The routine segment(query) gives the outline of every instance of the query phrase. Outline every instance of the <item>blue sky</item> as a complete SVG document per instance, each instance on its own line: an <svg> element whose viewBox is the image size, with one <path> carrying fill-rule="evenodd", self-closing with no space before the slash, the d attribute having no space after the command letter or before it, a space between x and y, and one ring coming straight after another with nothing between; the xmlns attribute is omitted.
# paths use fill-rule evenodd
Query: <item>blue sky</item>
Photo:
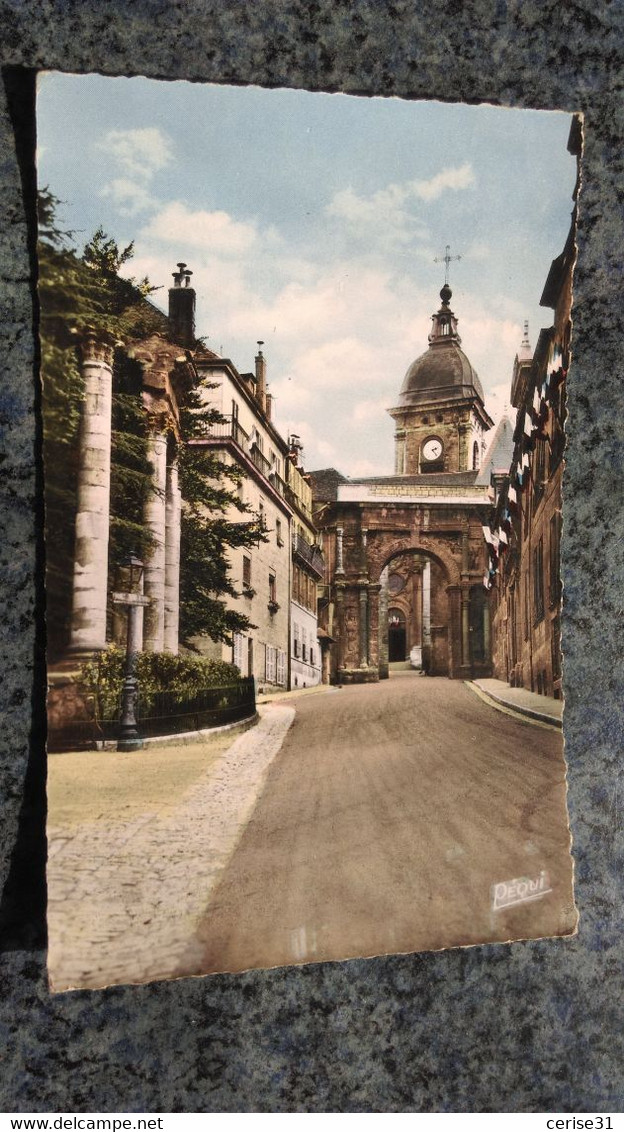
<svg viewBox="0 0 624 1132"><path fill-rule="evenodd" d="M128 270L164 288L153 297L163 308L175 263L182 258L193 270L198 302L197 332L242 371L252 369L257 339L263 339L278 428L301 434L307 468L334 465L347 474L366 475L393 471L393 425L385 410L395 404L407 366L426 349L431 314L438 306L445 268L434 261L449 243L462 260L451 265L452 306L459 319L463 348L480 375L491 415L499 417L508 394L514 357L528 317L532 343L552 316L538 304L550 262L561 252L569 225L576 164L565 148L571 120L568 114L324 94L55 73L40 76L38 102L38 179L65 202L62 218L80 247L100 224L122 245L135 241L135 256Z"/></svg>

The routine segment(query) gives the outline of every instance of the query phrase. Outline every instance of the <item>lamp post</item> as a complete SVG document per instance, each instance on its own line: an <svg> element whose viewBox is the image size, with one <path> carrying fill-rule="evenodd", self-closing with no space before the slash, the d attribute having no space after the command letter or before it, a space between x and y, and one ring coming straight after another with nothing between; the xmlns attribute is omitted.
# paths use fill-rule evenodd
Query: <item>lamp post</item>
<svg viewBox="0 0 624 1132"><path fill-rule="evenodd" d="M150 604L150 599L138 593L143 573L143 562L135 555L131 555L123 564L129 572L129 592L113 593L113 603L127 608L127 634L126 655L119 734L117 749L123 751L142 749L143 741L138 734L136 718L136 706L138 695L138 683L135 672L137 654L139 650L138 629L138 609Z"/></svg>

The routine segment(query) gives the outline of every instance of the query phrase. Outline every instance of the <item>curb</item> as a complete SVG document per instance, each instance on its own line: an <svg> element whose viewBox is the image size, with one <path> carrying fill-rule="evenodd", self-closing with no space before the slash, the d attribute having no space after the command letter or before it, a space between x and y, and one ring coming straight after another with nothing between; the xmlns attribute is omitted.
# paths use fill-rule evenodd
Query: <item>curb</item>
<svg viewBox="0 0 624 1132"><path fill-rule="evenodd" d="M562 730L562 720L543 712L508 701L492 692L485 690L473 681L464 681L465 685L481 698L498 709L499 707L514 714L524 717L540 724L550 726L558 730Z"/></svg>
<svg viewBox="0 0 624 1132"><path fill-rule="evenodd" d="M200 743L210 736L240 728L242 733L258 723L260 717L257 710L253 715L241 720L211 728L159 736L146 737L142 739L143 745L142 749L152 746L175 746ZM117 750L117 740L106 740L97 742L96 750Z"/></svg>

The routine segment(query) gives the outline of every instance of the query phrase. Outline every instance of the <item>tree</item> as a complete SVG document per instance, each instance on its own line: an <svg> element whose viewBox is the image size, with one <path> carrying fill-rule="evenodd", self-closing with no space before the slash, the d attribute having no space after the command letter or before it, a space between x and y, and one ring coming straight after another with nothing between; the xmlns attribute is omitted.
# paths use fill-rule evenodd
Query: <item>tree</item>
<svg viewBox="0 0 624 1132"><path fill-rule="evenodd" d="M61 654L68 641L71 612L71 569L74 551L79 426L84 389L76 354L77 337L84 327L104 329L126 344L157 333L169 336L168 319L147 298L154 290L147 279L122 278L118 272L133 256L133 243L122 249L100 227L79 254L74 245L74 233L62 229L57 219L59 200L46 188L39 197L39 294L45 478L48 646L51 657ZM263 537L256 520L233 522L226 517L233 507L242 514L248 510L235 493L237 473L205 451L182 444L180 456L182 498L181 640L192 649L194 636L208 635L216 640L229 641L231 632L251 627L247 618L227 609L223 598L236 595L229 573L227 547L253 544ZM143 523L143 508L152 486L152 468L147 456L146 420L141 397L142 379L140 366L121 348L116 351L113 378L109 576L112 580L130 550L148 556L152 540ZM203 422L222 418L204 407L201 390L191 390L181 411L184 436L197 436Z"/></svg>
<svg viewBox="0 0 624 1132"><path fill-rule="evenodd" d="M234 508L239 514L249 514L249 506L241 501L235 489L242 477L240 470L219 460L215 455L198 446L185 444L180 451L180 480L183 500L181 546L180 639L188 648L194 648L194 637L208 635L214 640L229 643L233 632L243 632L254 627L246 616L228 608L222 597L238 597L231 577L226 548L249 547L267 539L258 516L246 521L232 521L228 516ZM182 431L186 440L204 435L204 425L224 421L222 415L213 409L207 408L202 393L214 387L208 381L190 392L181 412Z"/></svg>

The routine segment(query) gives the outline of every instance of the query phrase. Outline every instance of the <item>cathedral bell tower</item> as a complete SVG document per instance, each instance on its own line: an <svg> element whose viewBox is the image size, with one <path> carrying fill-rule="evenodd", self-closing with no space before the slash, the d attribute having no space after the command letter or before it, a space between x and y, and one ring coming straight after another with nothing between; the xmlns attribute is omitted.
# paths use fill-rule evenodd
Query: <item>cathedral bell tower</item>
<svg viewBox="0 0 624 1132"><path fill-rule="evenodd" d="M452 292L446 281L440 293L441 307L433 314L428 350L413 362L407 372L400 391L398 405L388 411L395 421L395 475L417 475L435 473L458 473L477 469L480 465L484 443L484 433L494 425L485 408L483 390L477 374L461 347L456 318L450 306Z"/></svg>

